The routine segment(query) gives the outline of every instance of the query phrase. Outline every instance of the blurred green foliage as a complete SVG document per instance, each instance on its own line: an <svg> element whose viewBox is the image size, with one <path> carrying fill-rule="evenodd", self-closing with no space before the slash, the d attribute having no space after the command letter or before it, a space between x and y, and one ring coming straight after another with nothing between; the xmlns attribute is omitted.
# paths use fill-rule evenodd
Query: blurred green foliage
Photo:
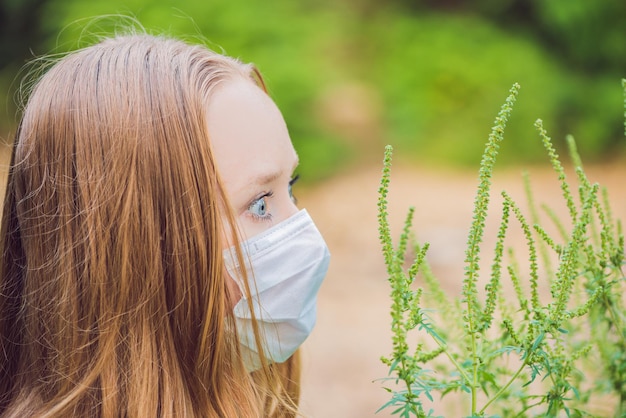
<svg viewBox="0 0 626 418"><path fill-rule="evenodd" d="M561 62L526 38L512 35L475 16L431 14L421 16L389 14L385 19L380 19L373 30L376 48L371 55L384 50L384 57L376 68L375 81L385 95L390 137L414 154L421 154L439 161L453 161L470 165L478 161L491 119L504 91L516 81L522 86L521 97L513 115L508 135L513 138L513 144L501 157L505 162L531 161L540 155L540 146L534 138L532 129L526 129L540 116L551 123L556 138L564 138L567 133L576 133L586 158L603 157L621 138L621 92L618 78L584 77L568 70Z"/></svg>
<svg viewBox="0 0 626 418"><path fill-rule="evenodd" d="M623 152L620 78L624 77L626 50L622 29L626 23L625 2L573 0L480 0L472 3L459 1L392 0L383 3L372 0L276 0L263 2L251 0L156 0L3 0L0 16L33 34L29 39L18 31L2 31L4 45L16 53L0 63L0 83L3 91L9 91L9 85L30 49L36 55L70 50L94 42L87 34L108 35L130 20L117 17L93 20L95 16L114 15L134 16L149 32L164 33L207 44L211 48L256 64L264 75L272 95L285 116L296 148L301 155L303 178L315 179L332 173L372 153L377 156L383 144L392 143L401 154L417 160L476 165L489 125L506 89L514 82L522 84L522 93L507 132L513 139L500 161L526 162L543 157L541 147L528 127L541 116L558 142L568 133L574 133L586 160L600 159ZM8 122L0 121L2 135L16 118L8 98Z"/></svg>

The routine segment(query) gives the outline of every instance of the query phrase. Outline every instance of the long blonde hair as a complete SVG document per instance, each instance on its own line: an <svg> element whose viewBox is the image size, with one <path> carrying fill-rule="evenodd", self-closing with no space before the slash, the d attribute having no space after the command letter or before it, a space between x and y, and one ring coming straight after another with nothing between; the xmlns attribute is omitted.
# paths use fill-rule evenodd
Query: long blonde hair
<svg viewBox="0 0 626 418"><path fill-rule="evenodd" d="M225 225L235 225L211 152L206 110L212 92L221 82L238 77L250 78L265 89L254 67L197 46L170 39L141 34L114 37L66 56L49 69L35 85L23 113L13 149L0 236L0 416L93 417L288 417L296 415L299 369L296 356L280 366L264 364L261 370L247 374L242 362L222 260Z"/></svg>

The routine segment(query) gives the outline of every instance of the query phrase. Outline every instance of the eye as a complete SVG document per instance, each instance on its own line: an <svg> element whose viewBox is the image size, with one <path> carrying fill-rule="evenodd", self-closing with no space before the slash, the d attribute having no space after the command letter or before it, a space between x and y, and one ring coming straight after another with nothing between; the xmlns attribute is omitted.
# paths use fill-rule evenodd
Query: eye
<svg viewBox="0 0 626 418"><path fill-rule="evenodd" d="M263 195L256 199L249 205L247 210L253 218L261 220L266 220L271 219L271 215L268 210L268 204L267 199L272 196L271 192Z"/></svg>
<svg viewBox="0 0 626 418"><path fill-rule="evenodd" d="M293 203L297 203L297 199L294 195L292 190L294 185L299 179L300 178L299 174L298 174L294 176L289 182L288 188L289 196L293 202Z"/></svg>

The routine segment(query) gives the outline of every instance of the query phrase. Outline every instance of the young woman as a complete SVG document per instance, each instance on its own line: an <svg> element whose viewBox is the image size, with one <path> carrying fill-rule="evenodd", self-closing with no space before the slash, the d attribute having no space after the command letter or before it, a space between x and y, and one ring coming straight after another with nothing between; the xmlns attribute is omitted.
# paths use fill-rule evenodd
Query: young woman
<svg viewBox="0 0 626 418"><path fill-rule="evenodd" d="M315 325L315 297L328 266L328 248L306 211L297 211L291 190L298 161L281 114L267 94L262 80L255 68L197 46L170 39L141 34L111 38L62 58L37 81L26 104L14 145L0 234L0 417L291 417L297 415L299 369L296 351Z"/></svg>

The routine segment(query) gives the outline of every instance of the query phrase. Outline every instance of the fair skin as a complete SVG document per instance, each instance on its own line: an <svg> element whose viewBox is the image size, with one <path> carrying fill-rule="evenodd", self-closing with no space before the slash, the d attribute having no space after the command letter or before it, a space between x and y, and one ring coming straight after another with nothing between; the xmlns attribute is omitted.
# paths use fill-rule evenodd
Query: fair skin
<svg viewBox="0 0 626 418"><path fill-rule="evenodd" d="M293 173L298 164L298 157L294 149L284 120L279 110L269 96L251 81L244 79L226 80L213 94L207 109L209 132L213 156L229 201L235 213L239 229L244 240L263 232L298 212L291 191L294 180ZM240 296L242 295L233 280L229 280L229 286Z"/></svg>

